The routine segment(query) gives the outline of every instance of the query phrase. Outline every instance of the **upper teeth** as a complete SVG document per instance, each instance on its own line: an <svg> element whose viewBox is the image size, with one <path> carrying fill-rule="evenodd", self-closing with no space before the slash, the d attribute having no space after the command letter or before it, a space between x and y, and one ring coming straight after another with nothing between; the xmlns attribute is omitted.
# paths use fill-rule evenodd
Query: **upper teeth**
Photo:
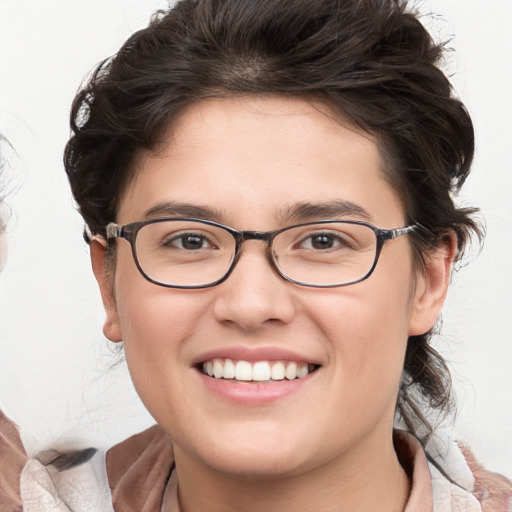
<svg viewBox="0 0 512 512"><path fill-rule="evenodd" d="M302 378L308 375L313 366L306 363L288 362L278 361L272 362L266 361L250 362L242 360L235 361L228 358L224 359L216 358L203 363L203 372L211 377L227 379L233 379L241 381L261 381L278 380Z"/></svg>

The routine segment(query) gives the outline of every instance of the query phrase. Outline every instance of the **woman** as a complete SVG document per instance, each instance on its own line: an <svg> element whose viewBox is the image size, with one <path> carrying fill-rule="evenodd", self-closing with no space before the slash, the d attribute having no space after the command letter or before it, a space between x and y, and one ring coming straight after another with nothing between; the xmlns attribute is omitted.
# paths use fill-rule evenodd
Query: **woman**
<svg viewBox="0 0 512 512"><path fill-rule="evenodd" d="M445 364L428 342L444 302L453 263L462 253L471 235L481 235L471 209L458 209L451 200L468 175L473 153L473 130L469 116L437 64L443 53L404 2L368 0L183 1L129 39L116 56L102 63L75 100L72 113L73 135L66 148L65 163L72 190L86 223L92 263L106 311L105 334L113 342L122 342L135 389L159 425L114 447L106 455L93 450L62 454L49 451L28 462L14 430L9 438L21 470L21 489L14 489L11 503L23 503L24 510L208 511L251 510L371 510L388 511L509 510L512 493L509 481L479 469L468 451L435 433L428 419L449 408L449 377Z"/></svg>

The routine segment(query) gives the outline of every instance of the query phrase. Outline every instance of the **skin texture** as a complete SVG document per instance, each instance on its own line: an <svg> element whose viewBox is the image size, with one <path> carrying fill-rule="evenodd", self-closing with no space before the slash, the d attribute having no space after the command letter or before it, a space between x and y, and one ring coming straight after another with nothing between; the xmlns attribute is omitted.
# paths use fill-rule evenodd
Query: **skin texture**
<svg viewBox="0 0 512 512"><path fill-rule="evenodd" d="M104 331L109 340L124 342L127 361L135 387L149 411L170 436L175 450L181 505L185 511L218 510L403 510L409 490L408 481L398 462L392 444L393 418L408 335L426 332L436 321L444 300L454 248L452 243L427 256L427 270L420 274L413 264L407 235L386 243L375 271L366 281L346 287L329 289L306 288L286 282L271 269L260 241L245 242L241 259L229 279L214 288L196 290L166 289L147 282L136 269L128 242L119 239L115 275L105 274L103 241L93 240L90 253L107 314ZM365 217L354 213L337 218L365 220L385 229L404 226L404 213L400 199L384 176L377 146L368 135L338 121L305 101L280 97L241 97L200 102L186 111L171 127L159 151L141 155L135 178L122 196L116 222L123 224L144 219L150 207L170 201L209 207L220 222L241 230L268 230L321 217L289 219L288 211L300 203L320 204L348 200L366 211ZM298 389L266 404L236 403L209 390L195 364L213 350L219 355L235 349L253 355L257 361L261 351L290 350L301 360L321 365ZM372 482L372 493L367 492L368 482Z"/></svg>

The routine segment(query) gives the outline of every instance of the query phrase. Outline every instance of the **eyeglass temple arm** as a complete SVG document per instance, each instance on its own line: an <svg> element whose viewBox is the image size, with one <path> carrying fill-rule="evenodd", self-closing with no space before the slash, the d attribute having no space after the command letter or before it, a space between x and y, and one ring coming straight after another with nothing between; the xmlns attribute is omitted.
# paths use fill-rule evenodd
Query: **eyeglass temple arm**
<svg viewBox="0 0 512 512"><path fill-rule="evenodd" d="M382 235L385 240L391 240L403 235L408 234L416 230L421 227L418 223L413 225L407 226L402 228L398 228L387 230L381 230Z"/></svg>
<svg viewBox="0 0 512 512"><path fill-rule="evenodd" d="M119 225L114 223L111 223L107 225L106 230L106 236L107 240L114 238L121 237L123 236L123 227Z"/></svg>

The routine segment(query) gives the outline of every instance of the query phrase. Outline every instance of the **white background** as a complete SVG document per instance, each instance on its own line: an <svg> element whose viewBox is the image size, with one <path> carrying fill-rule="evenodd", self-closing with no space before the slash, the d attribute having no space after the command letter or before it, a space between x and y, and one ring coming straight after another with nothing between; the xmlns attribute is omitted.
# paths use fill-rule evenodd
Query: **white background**
<svg viewBox="0 0 512 512"><path fill-rule="evenodd" d="M147 22L152 11L166 3L153 0L0 0L0 130L11 142L18 154L7 153L12 188L16 189L8 199L13 211L8 228L8 259L0 279L0 403L3 409L20 424L30 451L51 444L79 443L105 447L153 423L138 401L122 363L112 368L117 359L101 333L103 311L89 265L87 245L81 239L82 222L73 206L62 164L62 150L69 134L68 111L75 92L85 74L103 58L115 52L128 35ZM488 467L512 477L512 183L512 0L432 0L422 2L422 12L441 14L443 19L425 17L435 36L449 37L456 54L450 54L446 64L458 92L472 113L477 133L477 159L461 202L482 207L489 232L483 253L454 276L454 285L443 315L445 324L436 345L450 362L460 407L454 429L456 437L464 440Z"/></svg>

